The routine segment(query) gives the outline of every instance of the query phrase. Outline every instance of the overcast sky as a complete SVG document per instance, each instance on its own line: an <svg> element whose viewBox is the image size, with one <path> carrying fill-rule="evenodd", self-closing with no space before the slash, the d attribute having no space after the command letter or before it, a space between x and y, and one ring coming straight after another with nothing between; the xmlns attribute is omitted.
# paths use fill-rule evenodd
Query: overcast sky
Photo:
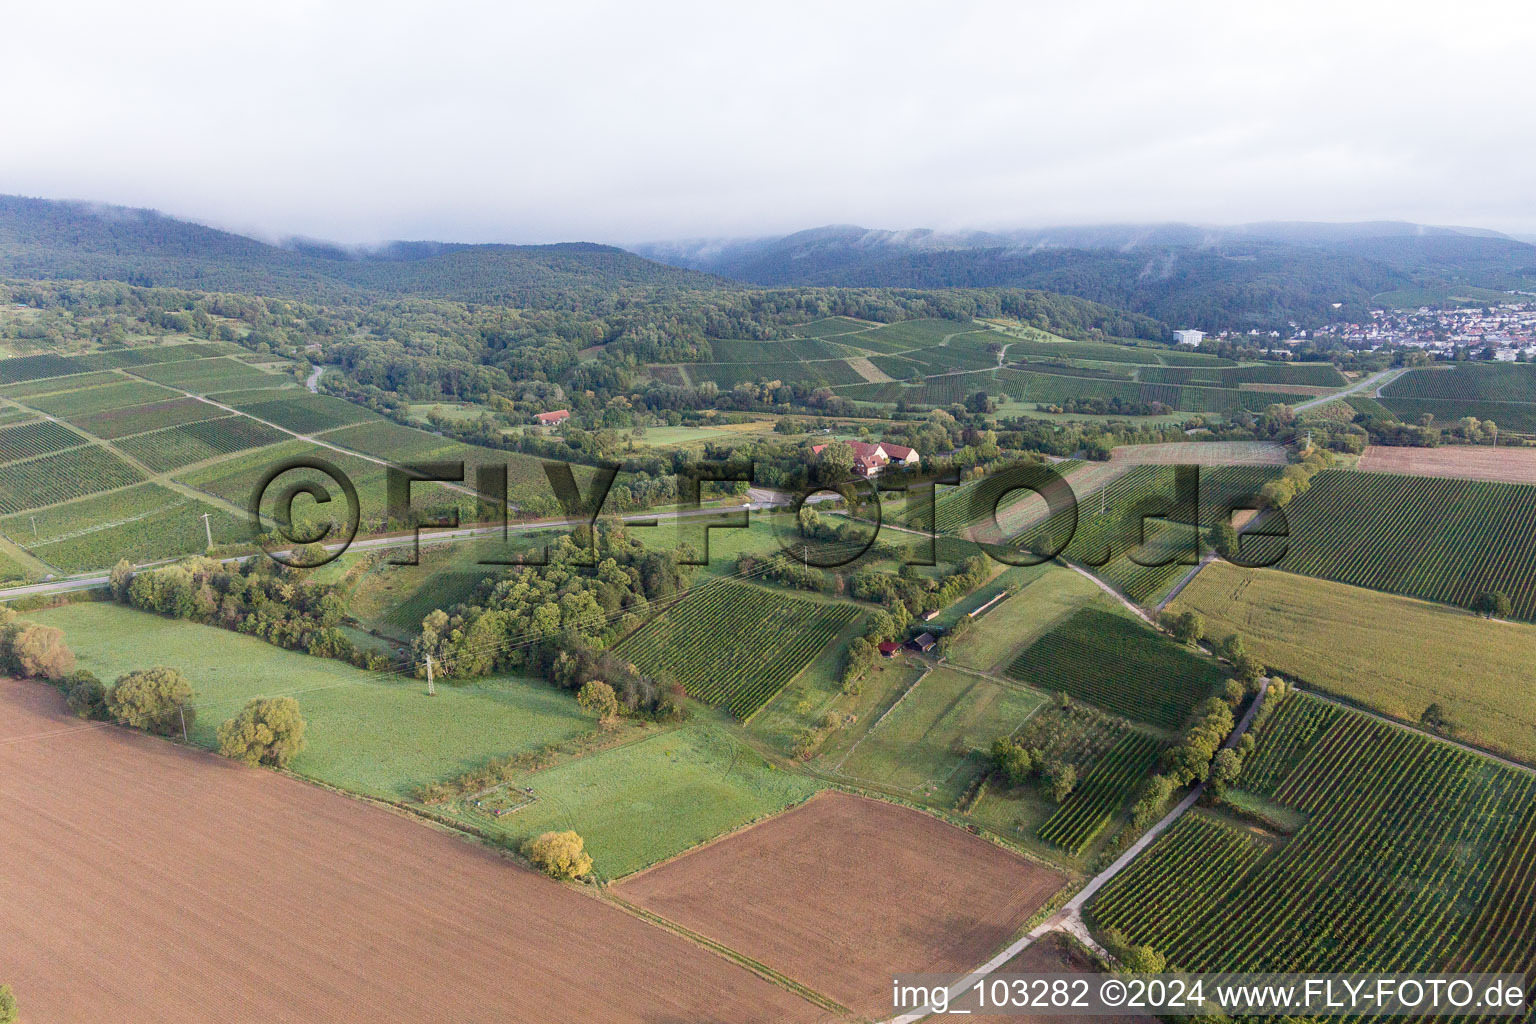
<svg viewBox="0 0 1536 1024"><path fill-rule="evenodd" d="M354 242L401 238L529 242L581 239L616 242L781 233L832 222L891 228L1018 227L1100 222L1402 219L1536 233L1536 82L1531 72L1536 16L1526 4L1214 3L731 3L360 3L58 2L8 5L0 38L0 92L8 101L0 142L0 192L131 204L266 236L300 234Z"/></svg>

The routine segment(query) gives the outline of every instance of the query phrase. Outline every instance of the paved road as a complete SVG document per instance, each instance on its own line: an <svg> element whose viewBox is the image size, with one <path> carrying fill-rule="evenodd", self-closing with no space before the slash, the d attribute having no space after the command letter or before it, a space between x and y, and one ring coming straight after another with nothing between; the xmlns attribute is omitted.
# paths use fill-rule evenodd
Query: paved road
<svg viewBox="0 0 1536 1024"><path fill-rule="evenodd" d="M1300 412L1367 389L1373 389L1370 396L1374 397L1378 390L1396 376L1406 371L1406 367L1380 371L1342 390L1291 406L1294 412Z"/></svg>

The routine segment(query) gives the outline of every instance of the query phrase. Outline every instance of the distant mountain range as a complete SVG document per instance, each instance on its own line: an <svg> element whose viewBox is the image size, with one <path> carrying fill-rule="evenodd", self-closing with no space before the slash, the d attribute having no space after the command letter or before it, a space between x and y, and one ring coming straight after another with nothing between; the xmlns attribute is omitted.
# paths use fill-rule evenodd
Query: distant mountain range
<svg viewBox="0 0 1536 1024"><path fill-rule="evenodd" d="M633 287L713 290L745 287L1029 288L1073 296L1154 318L1174 327L1229 328L1304 326L1364 317L1371 302L1492 301L1503 290L1536 291L1536 244L1495 232L1388 222L1346 224L1270 223L1218 228L1176 224L1090 226L1002 232L883 231L851 226L822 227L782 237L662 242L625 249L589 243L545 245L477 245L424 241L353 247L303 238L274 244L147 211L106 205L0 196L0 277L120 280L127 283L317 299L413 296L532 305L570 301L569 292Z"/></svg>
<svg viewBox="0 0 1536 1024"><path fill-rule="evenodd" d="M1377 296L1448 302L1455 296L1486 301L1492 292L1536 287L1536 245L1497 232L1394 222L1346 223L1277 222L1221 227L1174 224L1085 226L1000 232L889 231L834 225L772 238L671 241L635 246L632 251L658 261L764 286L1027 287L1069 294L1157 317L1173 325L1206 328L1282 327L1291 320L1308 327L1344 317L1360 318Z"/></svg>
<svg viewBox="0 0 1536 1024"><path fill-rule="evenodd" d="M118 280L138 285L239 292L310 299L357 298L372 295L410 295L482 302L534 303L556 290L650 286L706 288L740 287L708 275L655 262L615 247L586 243L531 246L396 242L369 249L302 240L276 245L144 210L94 204L0 196L0 277L55 279Z"/></svg>

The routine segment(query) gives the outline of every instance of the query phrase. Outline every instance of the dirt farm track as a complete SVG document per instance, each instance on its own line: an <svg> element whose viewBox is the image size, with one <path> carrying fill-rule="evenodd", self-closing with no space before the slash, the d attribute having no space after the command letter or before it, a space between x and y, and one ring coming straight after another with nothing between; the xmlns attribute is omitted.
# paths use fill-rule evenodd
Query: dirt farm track
<svg viewBox="0 0 1536 1024"><path fill-rule="evenodd" d="M972 969L1003 946L1066 880L1060 873L1037 865L920 812L843 793L826 792L794 810L622 882L616 888L624 898L728 946L861 1013L889 1015L891 972L962 972Z"/></svg>
<svg viewBox="0 0 1536 1024"><path fill-rule="evenodd" d="M85 726L65 713L57 693L42 684L0 680L0 980L13 986L26 1024L206 1024L213 1021L300 1024L649 1022L663 1024L820 1021L825 1011L678 937L508 863L488 851L394 814L269 772L253 770L118 728Z"/></svg>

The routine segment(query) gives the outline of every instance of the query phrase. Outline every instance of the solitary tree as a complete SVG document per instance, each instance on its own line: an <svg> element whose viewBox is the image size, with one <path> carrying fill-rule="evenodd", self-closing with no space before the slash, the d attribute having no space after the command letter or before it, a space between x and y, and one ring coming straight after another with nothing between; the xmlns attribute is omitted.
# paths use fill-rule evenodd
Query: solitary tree
<svg viewBox="0 0 1536 1024"><path fill-rule="evenodd" d="M19 1020L17 1005L9 985L0 985L0 1024L15 1024Z"/></svg>
<svg viewBox="0 0 1536 1024"><path fill-rule="evenodd" d="M581 687L577 696L578 705L585 711L598 717L599 721L604 724L612 723L617 717L619 712L619 704L614 690L609 684L600 680L590 680Z"/></svg>
<svg viewBox="0 0 1536 1024"><path fill-rule="evenodd" d="M1225 636L1216 646L1216 650L1219 655L1233 662L1246 653L1245 645L1240 635L1235 633Z"/></svg>
<svg viewBox="0 0 1536 1024"><path fill-rule="evenodd" d="M592 856L584 852L584 840L574 831L548 832L526 842L522 852L533 864L553 877L565 879L582 879L590 872L593 864Z"/></svg>
<svg viewBox="0 0 1536 1024"><path fill-rule="evenodd" d="M1214 545L1215 551L1222 557L1230 560L1239 552L1240 544L1237 531L1230 522L1223 522L1218 525Z"/></svg>
<svg viewBox="0 0 1536 1024"><path fill-rule="evenodd" d="M221 755L253 765L264 763L285 768L293 757L306 748L306 724L300 713L298 702L290 697L251 700L236 717L223 723L216 732Z"/></svg>
<svg viewBox="0 0 1536 1024"><path fill-rule="evenodd" d="M1233 659L1235 676L1246 687L1250 687L1264 675L1264 665L1252 657L1246 654L1240 654Z"/></svg>
<svg viewBox="0 0 1536 1024"><path fill-rule="evenodd" d="M107 695L107 703L110 714L131 726L163 735L174 735L181 731L183 723L189 729L195 720L195 710L188 706L195 696L190 684L177 669L162 666L125 675L118 679Z"/></svg>
<svg viewBox="0 0 1536 1024"><path fill-rule="evenodd" d="M109 579L111 593L117 601L126 603L129 598L129 592L134 576L134 567L127 559L122 559L112 568Z"/></svg>
<svg viewBox="0 0 1536 1024"><path fill-rule="evenodd" d="M1457 728L1455 724L1445 712L1442 706L1437 702L1428 705L1421 716L1421 724L1436 732L1448 735L1453 734Z"/></svg>
<svg viewBox="0 0 1536 1024"><path fill-rule="evenodd" d="M1473 610L1487 618L1508 618L1512 610L1512 605L1508 596L1503 591L1484 591L1478 595L1473 604Z"/></svg>

